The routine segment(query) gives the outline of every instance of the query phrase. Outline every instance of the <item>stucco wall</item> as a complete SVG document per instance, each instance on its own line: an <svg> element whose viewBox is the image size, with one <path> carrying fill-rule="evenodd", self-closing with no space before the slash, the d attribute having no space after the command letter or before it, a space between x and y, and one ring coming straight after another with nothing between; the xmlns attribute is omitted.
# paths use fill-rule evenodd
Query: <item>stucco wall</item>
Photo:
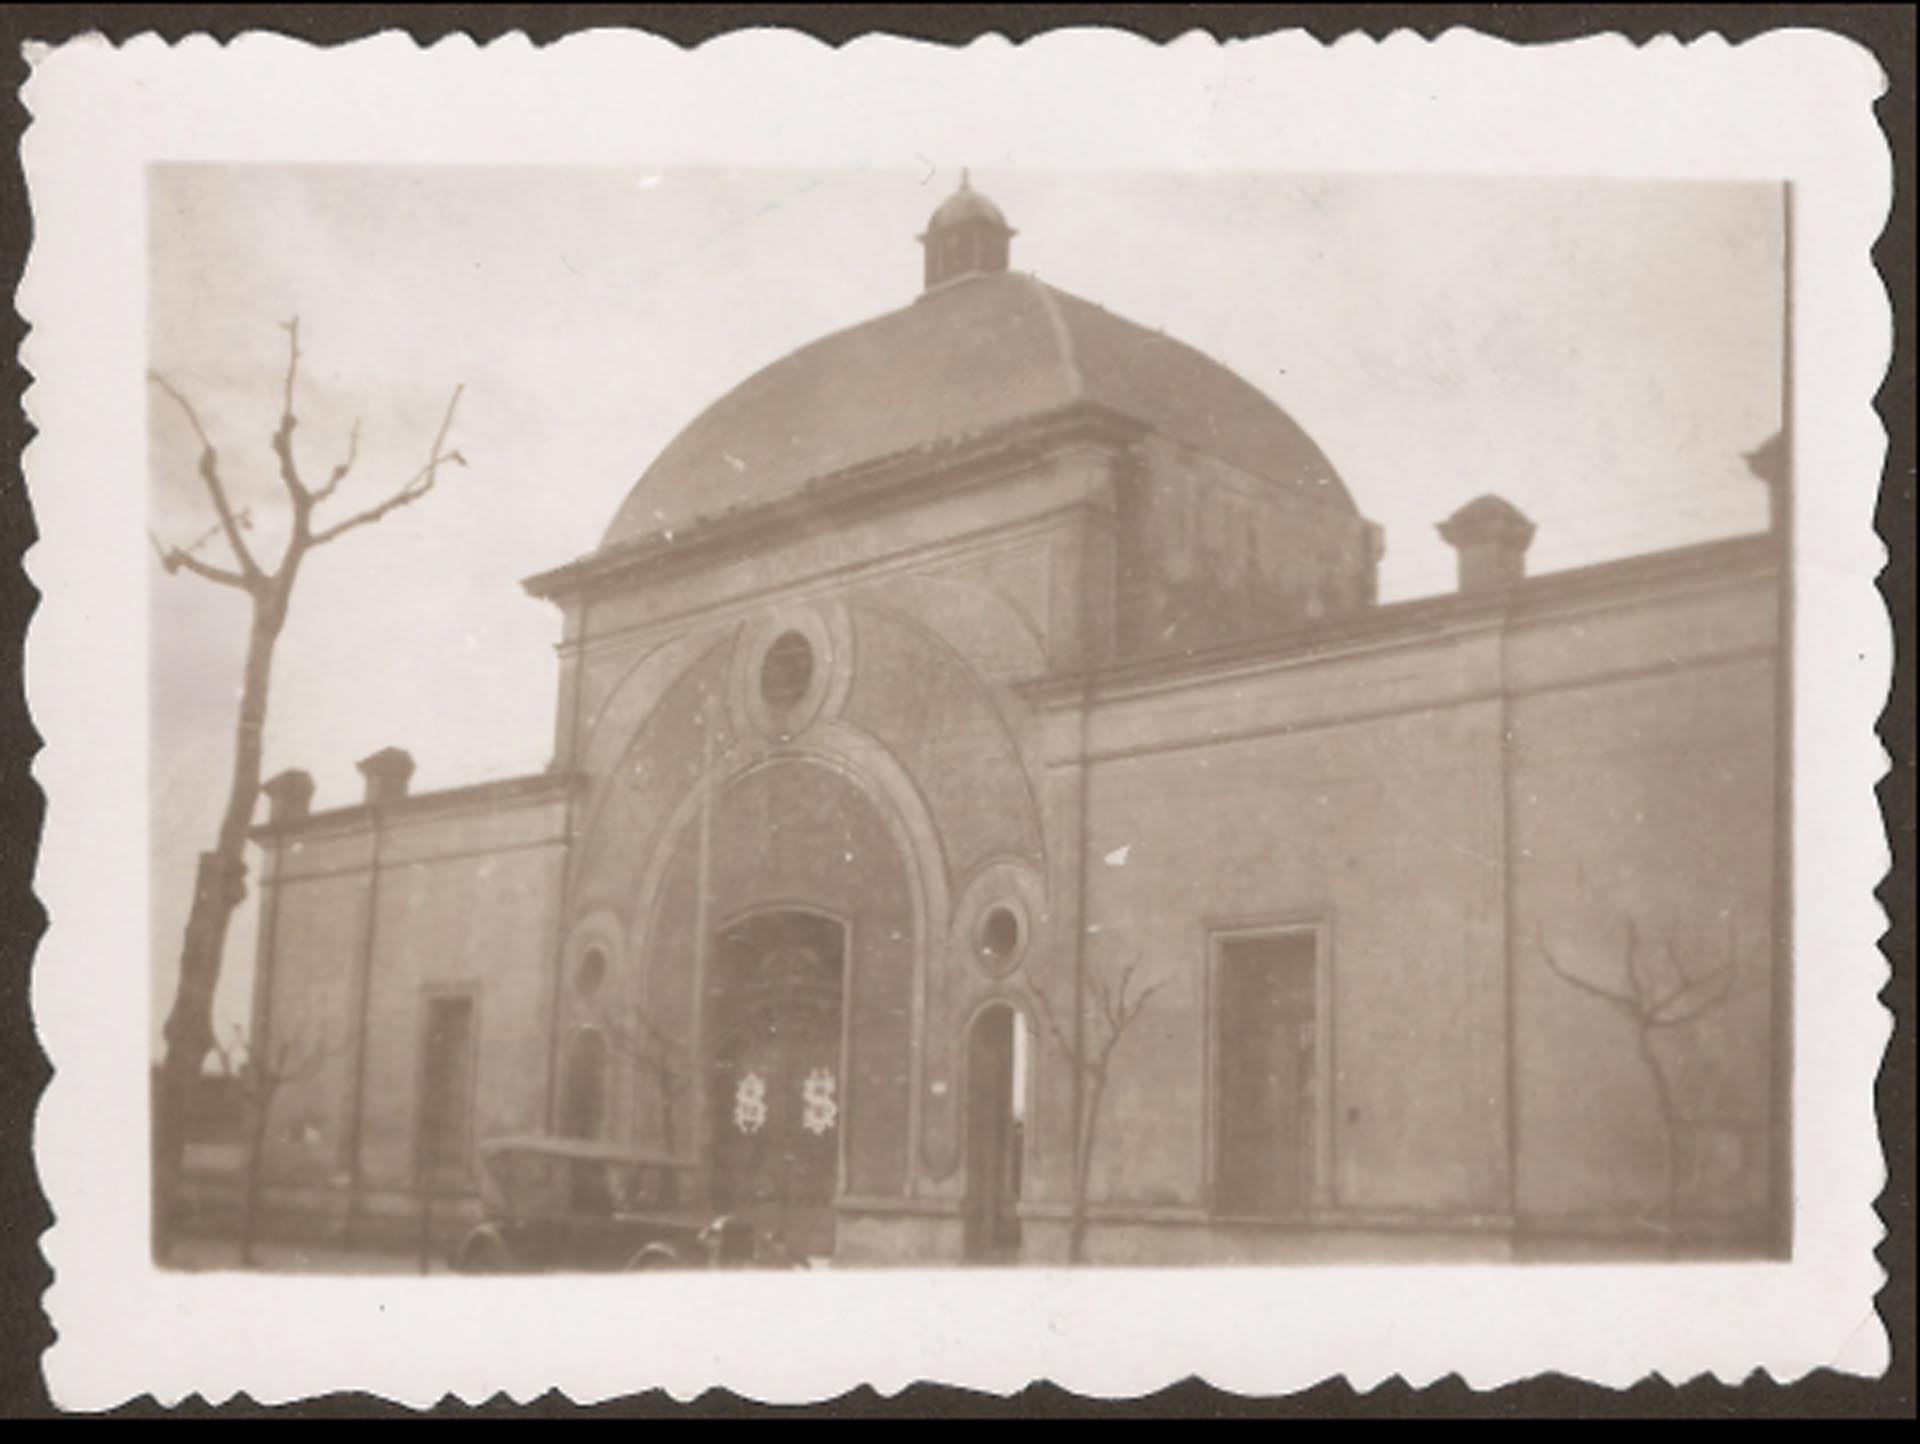
<svg viewBox="0 0 1920 1444"><path fill-rule="evenodd" d="M1326 1059L1318 1212L1404 1227L1424 1219L1619 1234L1707 1225L1753 1231L1766 1213L1773 1048L1774 582L1764 555L1731 552L1612 578L1544 579L1506 603L1406 610L1407 624L1320 645L1123 677L1098 691L1083 746L1090 759L1088 967L1112 981L1127 966L1162 989L1116 1050L1090 1195L1118 1220L1170 1209L1196 1223L1210 1204L1212 1108L1209 932L1224 928L1298 923L1319 928L1326 959L1319 1000ZM1073 874L1071 825L1083 747L1074 698L1057 693L1047 727L1057 878ZM1644 1051L1626 1008L1554 975L1545 957L1599 988L1630 992L1623 947L1632 922L1647 1003L1666 1003ZM1060 1008L1070 995L1071 955L1030 974ZM1669 952L1699 986L1679 996ZM1048 1046L1041 1066L1064 1078L1065 1057Z"/></svg>
<svg viewBox="0 0 1920 1444"><path fill-rule="evenodd" d="M1491 644L1471 637L1358 661L1168 690L1105 708L1093 735L1089 967L1115 979L1126 966L1162 989L1117 1048L1092 1193L1104 1201L1207 1206L1212 1126L1210 934L1218 929L1301 923L1320 930L1323 1070L1316 1210L1327 1212L1487 1213L1505 1206L1498 705L1462 686Z"/></svg>
<svg viewBox="0 0 1920 1444"><path fill-rule="evenodd" d="M1337 488L1316 491L1281 487L1215 458L1154 436L1132 446L1120 470L1117 494L1120 557L1118 627L1123 655L1175 652L1249 636L1267 635L1322 618L1349 615L1374 602L1376 581L1376 533Z"/></svg>
<svg viewBox="0 0 1920 1444"><path fill-rule="evenodd" d="M309 1051L323 1038L329 1051L320 1071L287 1084L275 1102L269 1154L271 1175L349 1181L352 1100L361 1096L360 1182L369 1189L411 1187L415 1176L417 1110L426 999L438 990L470 990L477 1007L471 1125L474 1139L541 1127L546 1105L546 1045L561 866L564 798L557 784L536 783L530 795L478 794L466 804L444 805L429 797L412 799L382 817L377 844L369 815L359 810L332 823L322 818L282 842L273 886L263 909L272 969L261 1002L267 1042ZM370 886L376 844L380 859L377 888Z"/></svg>
<svg viewBox="0 0 1920 1444"><path fill-rule="evenodd" d="M1515 631L1513 850L1520 1211L1543 1224L1570 1227L1601 1218L1661 1226L1706 1214L1758 1229L1766 1206L1771 1091L1775 737L1774 595L1764 579L1655 602L1551 619ZM1629 1011L1556 975L1549 964L1620 997L1634 996L1629 947L1646 1007L1670 999L1644 1040ZM1666 1192L1669 1127L1675 1152L1671 1220ZM1660 1090L1670 1093L1665 1123Z"/></svg>

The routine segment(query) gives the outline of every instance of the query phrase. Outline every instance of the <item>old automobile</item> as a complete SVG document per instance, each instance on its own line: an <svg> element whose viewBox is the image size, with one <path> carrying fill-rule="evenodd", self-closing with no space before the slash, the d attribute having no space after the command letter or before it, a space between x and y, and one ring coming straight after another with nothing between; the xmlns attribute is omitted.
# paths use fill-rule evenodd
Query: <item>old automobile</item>
<svg viewBox="0 0 1920 1444"><path fill-rule="evenodd" d="M544 1137L513 1137L484 1142L480 1149L483 1220L465 1236L454 1255L454 1267L465 1272L616 1270L751 1266L758 1261L752 1227L742 1219L708 1212L700 1167L660 1152L579 1140Z"/></svg>

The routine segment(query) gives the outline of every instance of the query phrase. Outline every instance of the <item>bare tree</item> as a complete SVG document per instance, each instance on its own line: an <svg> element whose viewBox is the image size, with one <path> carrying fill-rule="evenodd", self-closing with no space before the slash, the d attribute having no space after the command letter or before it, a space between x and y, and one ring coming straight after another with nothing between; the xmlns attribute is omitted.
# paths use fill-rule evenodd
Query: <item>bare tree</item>
<svg viewBox="0 0 1920 1444"><path fill-rule="evenodd" d="M237 1026L230 1045L213 1044L223 1074L234 1081L241 1099L246 1130L239 1251L241 1265L253 1265L265 1168L265 1154L272 1108L281 1087L313 1076L345 1049L345 1039L331 1040L323 1033L316 1039L288 1037L269 1048L263 1039L252 1045Z"/></svg>
<svg viewBox="0 0 1920 1444"><path fill-rule="evenodd" d="M686 1042L663 1029L643 1007L634 1008L632 1025L611 1026L607 1031L611 1055L630 1066L651 1085L657 1106L661 1144L668 1154L678 1154L678 1107L691 1082L691 1054Z"/></svg>
<svg viewBox="0 0 1920 1444"><path fill-rule="evenodd" d="M295 394L301 356L298 318L285 323L289 344L280 418L269 440L291 515L288 539L276 566L264 567L246 539L252 515L235 509L218 450L189 399L157 371L149 379L183 414L199 443L198 472L216 516L216 526L185 548L151 537L161 564L169 574L183 572L246 595L251 612L228 793L213 848L201 854L182 946L177 987L165 1028L166 1052L154 1108L153 1202L156 1251L164 1258L184 1144L183 1123L194 1085L216 1040L210 1017L232 916L245 897L245 844L261 783L263 738L274 657L302 565L311 551L422 499L432 490L443 466L465 464L462 455L446 446L462 387L455 388L424 464L380 500L338 519L323 521L318 514L352 474L358 456L360 426L354 423L342 457L318 486L308 484L295 457ZM217 537L229 553L225 564L205 560L199 550Z"/></svg>
<svg viewBox="0 0 1920 1444"><path fill-rule="evenodd" d="M1095 1028L1063 1026L1044 992L1036 987L1032 992L1047 1029L1069 1064L1085 1082L1080 1092L1080 1115L1074 1119L1069 1234L1069 1261L1084 1262L1089 1187L1103 1100L1110 1075L1109 1063L1118 1044L1165 982L1157 982L1133 992L1136 967L1129 963L1111 983L1103 970L1094 966L1085 973L1086 993L1093 1003Z"/></svg>
<svg viewBox="0 0 1920 1444"><path fill-rule="evenodd" d="M1655 1040L1660 1033L1695 1021L1764 984L1764 976L1744 965L1729 922L1723 958L1704 969L1686 960L1686 948L1676 949L1670 931L1654 951L1644 948L1636 920L1629 916L1623 920L1623 959L1617 982L1603 983L1567 968L1536 930L1535 943L1549 970L1572 987L1601 1001L1626 1018L1633 1030L1636 1052L1653 1087L1663 1144L1663 1160L1660 1227L1670 1232L1678 1215L1682 1138L1686 1120L1679 1103L1675 1081Z"/></svg>

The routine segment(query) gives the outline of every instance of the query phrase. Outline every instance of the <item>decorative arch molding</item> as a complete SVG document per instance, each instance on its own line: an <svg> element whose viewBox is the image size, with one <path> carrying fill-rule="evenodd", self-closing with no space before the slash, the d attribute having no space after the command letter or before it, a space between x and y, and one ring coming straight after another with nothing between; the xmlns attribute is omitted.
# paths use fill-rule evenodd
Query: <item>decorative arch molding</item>
<svg viewBox="0 0 1920 1444"><path fill-rule="evenodd" d="M1047 667L1049 652L1042 622L1030 606L1013 597L1006 584L986 568L989 558L954 564L932 572L913 573L886 579L862 597L861 605L878 605L946 639L973 670L998 672L1013 676L1038 674ZM964 600L985 604L964 609L985 624L981 630L990 638L990 655L975 657L945 634L939 619L953 614L949 603ZM1002 566L1037 563L1044 580L1047 552L1043 542L1001 561Z"/></svg>
<svg viewBox="0 0 1920 1444"><path fill-rule="evenodd" d="M960 1020L985 994L1016 982L1034 958L1047 924L1044 820L1026 757L996 689L933 627L884 603L796 601L692 640L657 647L631 666L593 718L592 756L611 757L617 721L620 749L601 776L583 833L573 905L585 909L569 935L559 987L566 998L589 935L600 936L617 968L621 1008L664 1009L699 1038L699 1017L679 1017L706 985L697 977L689 998L680 972L663 986L661 968L679 961L647 956L656 940L685 931L684 900L664 933L668 879L697 835L703 806L725 807L727 796L766 769L797 764L825 768L868 802L902 864L913 935L908 939L905 1186L951 1179L960 1163L959 1097L966 1032ZM991 796L1019 808L1027 820L1012 829L971 824L975 842L956 857L921 771L944 754L903 755L850 712L861 683L856 653L864 626L891 628L888 676L868 679L884 689L917 652L944 670L950 695L970 697L960 718L983 740L999 779ZM790 632L811 648L812 667L803 692L775 717L759 684L767 651ZM999 970L983 968L973 943L983 915L998 906L1014 917L1018 944ZM649 757L647 779L627 776L642 755ZM556 1017L556 1050L561 1028L578 1017L564 1008ZM717 686L722 702L717 716L708 703Z"/></svg>
<svg viewBox="0 0 1920 1444"><path fill-rule="evenodd" d="M575 754L583 771L596 774L595 750L603 746L615 748L615 756L605 770L611 776L632 749L648 721L673 687L693 672L714 651L733 642L736 630L731 628L722 633L706 632L679 637L642 651L614 681L582 729ZM627 732L606 729L620 717L617 710L638 702Z"/></svg>
<svg viewBox="0 0 1920 1444"><path fill-rule="evenodd" d="M883 658L889 643L904 656L918 654L937 659L939 676L951 681L967 710L977 714L992 742L970 750L977 783L1005 787L996 800L1006 804L997 811L949 794L945 822L956 835L974 832L982 817L1017 815L1017 836L994 838L987 846L987 855L1025 849L1042 872L1046 870L1047 840L1037 780L998 689L988 684L959 649L936 629L895 608L869 599L849 604L857 633L874 633L846 704L848 721L886 747L907 753L936 740L930 733L900 732L900 718L889 716L888 694L890 686L911 685L913 679L888 676ZM909 761L900 765L922 775L931 813L941 816L939 770L922 760L918 769ZM943 840L943 850L954 865L972 868L979 861L956 836Z"/></svg>
<svg viewBox="0 0 1920 1444"><path fill-rule="evenodd" d="M822 768L867 801L900 859L912 936L905 940L911 960L907 1038L905 1173L901 1185L910 1193L917 1177L925 1064L922 1056L929 962L942 953L953 910L946 867L932 815L910 777L893 756L873 738L842 722L815 723L800 739L787 743L756 735L741 736L715 757L711 771L682 797L654 836L634 883L632 973L641 1007L652 1007L658 961L647 956L647 941L659 935L669 875L684 848L694 845L704 804L724 805L724 797L761 772L794 764ZM815 902L767 897L743 908L747 914L775 905L802 907L829 917L837 914ZM691 987L696 998L705 991L705 978L696 976ZM844 920L857 933L855 920Z"/></svg>
<svg viewBox="0 0 1920 1444"><path fill-rule="evenodd" d="M678 656L679 671L666 672L668 659L656 655L658 670L649 669L651 703L619 741L619 753L594 773L582 823L573 840L575 865L568 871L568 909L575 912L598 906L622 908L626 902L624 886L606 876L619 871L607 834L637 820L644 836L668 799L685 790L674 782L675 773L698 772L701 752L731 744L731 710L725 702L727 650L734 644L732 633ZM673 742L686 744L677 753Z"/></svg>
<svg viewBox="0 0 1920 1444"><path fill-rule="evenodd" d="M797 742L780 742L761 736L743 736L715 758L712 770L682 798L657 833L638 880L634 936L643 939L651 934L662 883L680 847L698 821L701 807L710 795L717 800L750 776L770 766L796 762L826 767L873 803L907 864L917 933L923 958L927 940L943 937L953 912L946 867L933 817L913 781L890 752L872 738L845 723L818 724ZM648 960L641 956L635 969L644 998L649 969Z"/></svg>

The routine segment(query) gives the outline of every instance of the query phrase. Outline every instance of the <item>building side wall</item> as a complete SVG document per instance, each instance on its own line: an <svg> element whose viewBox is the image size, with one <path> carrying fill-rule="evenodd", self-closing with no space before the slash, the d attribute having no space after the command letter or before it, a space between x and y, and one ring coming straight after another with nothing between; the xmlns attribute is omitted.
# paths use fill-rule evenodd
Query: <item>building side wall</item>
<svg viewBox="0 0 1920 1444"><path fill-rule="evenodd" d="M1210 701L1204 686L1104 708L1093 730L1087 970L1111 983L1127 968L1160 990L1116 1047L1090 1196L1103 1205L1172 1205L1212 1212L1217 1092L1211 1066L1220 1025L1212 949L1220 932L1310 927L1320 944L1312 1215L1498 1215L1506 1206L1499 705L1481 684L1498 664L1494 637L1482 634L1353 662L1235 681ZM1057 999L1069 993L1065 977L1050 985ZM1397 686L1399 705L1379 700Z"/></svg>
<svg viewBox="0 0 1920 1444"><path fill-rule="evenodd" d="M1619 1228L1652 1233L1703 1227L1758 1234L1766 1219L1770 1112L1775 796L1775 592L1767 580L1517 627L1513 637L1512 909L1514 922L1518 1209L1529 1223L1546 1229Z"/></svg>
<svg viewBox="0 0 1920 1444"><path fill-rule="evenodd" d="M1089 758L1087 970L1110 985L1125 970L1159 991L1114 1051L1089 1192L1097 1255L1186 1256L1168 1234L1208 1222L1229 1256L1261 1257L1258 1225L1221 1216L1212 1193L1218 1084L1211 1065L1219 1027L1208 940L1226 930L1315 928L1323 949L1314 1217L1268 1227L1505 1230L1655 1237L1690 1229L1748 1236L1765 1217L1770 1096L1776 611L1771 570L1746 562L1576 591L1550 583L1442 625L1305 656L1139 680L1096 697L1084 729L1071 699L1054 704L1044 734L1057 885L1067 886L1082 758ZM1028 976L1069 1017L1073 960L1066 948ZM1043 1040L1040 1068L1059 1093L1071 1075L1064 1049ZM1050 1119L1054 1152L1070 1140L1071 1118ZM1033 1212L1040 1239L1056 1214L1040 1198ZM1091 1000L1090 1047L1104 1035Z"/></svg>
<svg viewBox="0 0 1920 1444"><path fill-rule="evenodd" d="M428 998L458 992L474 998L475 1036L468 1110L472 1140L544 1126L551 973L563 852L564 802L550 796L514 804L419 813L419 799L381 818L377 834L366 813L341 826L283 842L262 926L271 930L271 975L262 1007L266 1044L311 1053L320 1042L325 1059L315 1072L286 1083L275 1100L267 1159L270 1178L317 1180L365 1192L413 1190L418 1179L418 1103ZM355 1098L360 1100L358 1169L352 1167ZM457 1172L439 1185L460 1192L469 1182Z"/></svg>
<svg viewBox="0 0 1920 1444"><path fill-rule="evenodd" d="M357 1025L356 991L365 921L368 838L329 839L323 868L303 870L304 857L283 850L276 865L280 875L264 892L260 925L265 936L256 982L255 1045L282 1052L298 1072L276 1092L266 1137L265 1170L274 1177L312 1180L345 1179L349 1108L348 1080Z"/></svg>

